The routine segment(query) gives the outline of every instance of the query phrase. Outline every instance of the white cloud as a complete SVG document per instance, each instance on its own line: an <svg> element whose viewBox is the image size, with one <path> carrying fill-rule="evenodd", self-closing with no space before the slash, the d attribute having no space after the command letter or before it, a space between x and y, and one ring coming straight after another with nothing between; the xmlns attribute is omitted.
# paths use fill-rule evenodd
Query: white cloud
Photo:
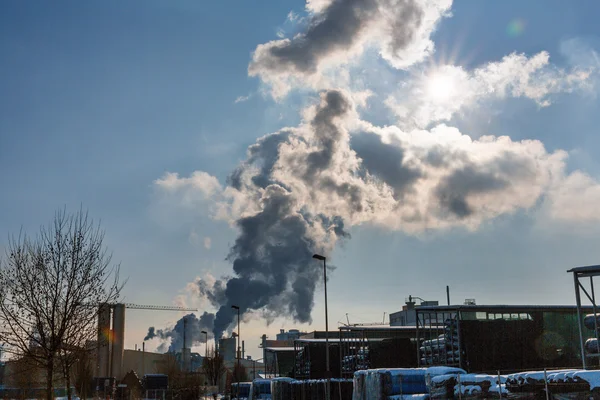
<svg viewBox="0 0 600 400"><path fill-rule="evenodd" d="M299 19L299 15L292 11L290 11L287 16L287 20L291 22L294 22L298 20Z"/></svg>
<svg viewBox="0 0 600 400"><path fill-rule="evenodd" d="M248 96L239 96L235 99L234 103L236 104L242 102L248 101L251 97L251 95L246 95Z"/></svg>
<svg viewBox="0 0 600 400"><path fill-rule="evenodd" d="M582 68L593 68L595 69L600 68L600 57L598 53L589 42L582 38L570 38L572 39L563 40L559 45L560 52L567 60L572 65Z"/></svg>
<svg viewBox="0 0 600 400"><path fill-rule="evenodd" d="M207 248L207 250L211 249L212 245L212 241L210 237L204 237L203 243L206 250Z"/></svg>
<svg viewBox="0 0 600 400"><path fill-rule="evenodd" d="M581 171L576 171L571 174L559 180L552 189L548 197L550 214L555 219L578 223L589 224L597 224L600 220L600 209L597 204L600 204L600 183L596 180Z"/></svg>
<svg viewBox="0 0 600 400"><path fill-rule="evenodd" d="M172 225L176 220L179 221L183 218L176 209L181 208L188 210L192 210L199 215L205 215L207 212L212 215L218 212L215 202L223 193L223 189L217 178L203 171L195 171L188 177L180 177L178 173L167 172L161 178L154 180L154 185L157 190L155 200L151 206L153 215L161 220L163 225ZM189 242L195 244L200 244L200 238L197 233L191 231L188 237Z"/></svg>
<svg viewBox="0 0 600 400"><path fill-rule="evenodd" d="M153 182L158 186L170 191L176 191L182 189L191 189L201 194L204 198L208 198L217 192L221 191L221 186L217 178L203 171L194 171L190 177L184 178L179 177L179 173L174 173L168 172L163 175L163 177L156 180Z"/></svg>
<svg viewBox="0 0 600 400"><path fill-rule="evenodd" d="M492 62L469 71L459 66L445 65L433 68L427 73L402 85L397 92L386 99L386 104L396 115L400 124L405 127L426 127L434 122L450 120L454 115L469 107L474 107L484 101L492 99L503 99L509 97L522 97L532 99L542 108L551 104L552 95L580 90L592 89L591 69L574 68L568 71L556 67L549 62L549 53L541 52L531 57L515 53L505 56L500 62Z"/></svg>

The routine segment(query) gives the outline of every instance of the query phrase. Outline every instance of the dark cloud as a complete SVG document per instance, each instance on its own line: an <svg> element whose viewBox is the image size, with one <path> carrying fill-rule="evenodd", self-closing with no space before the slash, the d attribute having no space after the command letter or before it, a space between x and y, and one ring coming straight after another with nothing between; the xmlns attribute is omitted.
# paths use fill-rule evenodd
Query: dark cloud
<svg viewBox="0 0 600 400"><path fill-rule="evenodd" d="M506 179L497 176L495 172L491 171L482 171L472 165L456 170L439 184L435 192L442 207L460 218L466 217L470 215L474 212L473 208L468 204L468 196L502 190L510 184Z"/></svg>
<svg viewBox="0 0 600 400"><path fill-rule="evenodd" d="M361 32L369 25L376 15L377 7L377 2L373 0L335 0L323 12L314 16L308 25L306 32L300 33L292 39L274 41L257 47L254 59L249 68L251 74L260 73L267 71L276 72L291 71L308 74L315 72L320 61L335 52L348 50L356 43Z"/></svg>
<svg viewBox="0 0 600 400"><path fill-rule="evenodd" d="M362 161L362 166L371 174L377 177L390 186L394 191L394 197L399 200L407 190L410 190L412 184L423 175L418 168L405 165L404 160L404 150L402 146L399 142L393 143L384 143L380 135L372 133L361 133L353 136L351 141L352 147Z"/></svg>

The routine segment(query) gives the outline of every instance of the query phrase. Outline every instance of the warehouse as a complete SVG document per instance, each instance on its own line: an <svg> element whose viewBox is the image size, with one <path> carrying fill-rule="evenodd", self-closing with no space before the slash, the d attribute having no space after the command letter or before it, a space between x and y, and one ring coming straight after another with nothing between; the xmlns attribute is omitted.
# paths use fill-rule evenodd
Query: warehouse
<svg viewBox="0 0 600 400"><path fill-rule="evenodd" d="M577 308L573 306L499 305L471 305L462 305L423 307L416 309L417 323L416 335L420 344L418 362L418 366L441 365L460 367L468 371L497 373L531 369L580 367L582 363L579 342ZM594 331L588 329L584 338L592 338ZM582 313L591 313L593 309L583 308Z"/></svg>

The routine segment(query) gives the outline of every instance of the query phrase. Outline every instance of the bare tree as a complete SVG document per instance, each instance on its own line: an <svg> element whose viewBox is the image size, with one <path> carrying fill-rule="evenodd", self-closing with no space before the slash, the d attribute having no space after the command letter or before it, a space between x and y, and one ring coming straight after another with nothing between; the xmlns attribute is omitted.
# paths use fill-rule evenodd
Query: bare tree
<svg viewBox="0 0 600 400"><path fill-rule="evenodd" d="M248 379L247 371L245 367L239 363L235 363L233 367L232 374L232 382L246 382Z"/></svg>
<svg viewBox="0 0 600 400"><path fill-rule="evenodd" d="M6 352L25 356L44 369L46 377L46 398L52 400L55 373L62 368L70 368L76 358L70 356L85 347L95 338L96 330L97 305L117 301L122 286L119 282L119 266L111 266L111 257L103 246L104 232L82 211L70 215L63 211L58 211L49 227L42 227L38 235L33 239L25 234L10 238L5 261L0 262L0 340L6 344ZM70 374L66 374L68 395L70 399Z"/></svg>
<svg viewBox="0 0 600 400"><path fill-rule="evenodd" d="M207 377L209 383L213 386L218 386L220 380L222 376L226 371L224 364L223 358L220 353L213 348L208 351L208 356L204 358L202 368L206 377Z"/></svg>

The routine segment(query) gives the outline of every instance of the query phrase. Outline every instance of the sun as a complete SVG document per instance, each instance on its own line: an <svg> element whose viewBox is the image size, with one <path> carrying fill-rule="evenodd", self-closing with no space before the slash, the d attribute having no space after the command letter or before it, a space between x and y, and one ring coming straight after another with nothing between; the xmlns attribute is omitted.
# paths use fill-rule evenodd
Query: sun
<svg viewBox="0 0 600 400"><path fill-rule="evenodd" d="M441 71L437 71L427 78L426 84L426 88L428 96L434 101L441 102L445 101L451 98L456 91L456 82L453 76L449 74L445 73Z"/></svg>

